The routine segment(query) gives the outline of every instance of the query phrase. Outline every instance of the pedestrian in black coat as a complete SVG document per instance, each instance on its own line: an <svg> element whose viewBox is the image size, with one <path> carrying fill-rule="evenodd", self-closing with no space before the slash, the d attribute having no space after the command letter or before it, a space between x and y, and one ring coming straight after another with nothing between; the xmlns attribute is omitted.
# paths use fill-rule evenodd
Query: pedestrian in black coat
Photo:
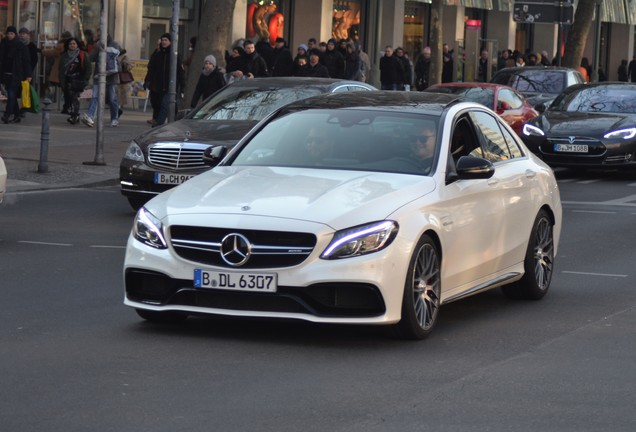
<svg viewBox="0 0 636 432"><path fill-rule="evenodd" d="M328 78L330 77L327 69L324 65L319 62L320 58L320 50L313 48L315 49L310 50L309 62L300 68L298 72L297 76L304 77L319 77Z"/></svg>
<svg viewBox="0 0 636 432"><path fill-rule="evenodd" d="M194 108L198 103L201 98L205 100L216 91L222 88L225 84L224 76L223 75L216 66L216 58L212 55L207 55L204 60L204 66L199 77L193 96L191 103L191 107Z"/></svg>
<svg viewBox="0 0 636 432"><path fill-rule="evenodd" d="M161 42L159 47L151 56L147 68L147 72L144 82L144 87L150 90L150 99L153 110L153 118L150 122L153 127L163 125L168 117L170 103L169 96L170 73L171 71L171 36L168 32L160 37ZM183 89L185 83L181 57L177 55L177 79L176 86L178 94Z"/></svg>
<svg viewBox="0 0 636 432"><path fill-rule="evenodd" d="M320 58L320 62L326 67L331 78L343 78L344 76L345 61L343 56L336 48L336 39L330 39L327 44L327 49Z"/></svg>
<svg viewBox="0 0 636 432"><path fill-rule="evenodd" d="M276 44L272 54L272 63L270 68L272 76L277 77L281 77L292 76L294 69L294 61L291 52L287 46L285 40L280 37L276 39Z"/></svg>
<svg viewBox="0 0 636 432"><path fill-rule="evenodd" d="M30 64L28 48L17 38L17 29L13 26L8 26L5 36L0 43L0 84L4 84L7 92L7 102L5 112L1 119L3 123L13 122L17 123L21 121L18 104L17 100L21 91L21 82L25 80L30 82L32 78L32 69ZM13 115L12 119L9 118Z"/></svg>

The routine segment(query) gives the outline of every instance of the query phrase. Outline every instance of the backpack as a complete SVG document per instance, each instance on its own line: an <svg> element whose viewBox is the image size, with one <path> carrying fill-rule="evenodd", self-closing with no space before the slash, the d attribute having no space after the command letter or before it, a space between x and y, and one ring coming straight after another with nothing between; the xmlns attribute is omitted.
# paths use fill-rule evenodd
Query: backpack
<svg viewBox="0 0 636 432"><path fill-rule="evenodd" d="M106 48L106 75L112 75L120 72L121 68L119 60L120 50L110 46Z"/></svg>

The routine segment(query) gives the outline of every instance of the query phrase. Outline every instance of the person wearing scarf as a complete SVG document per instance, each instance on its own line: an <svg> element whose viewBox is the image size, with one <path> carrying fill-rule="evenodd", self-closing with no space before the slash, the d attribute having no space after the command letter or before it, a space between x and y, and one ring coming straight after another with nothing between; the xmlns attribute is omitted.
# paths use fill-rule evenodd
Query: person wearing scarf
<svg viewBox="0 0 636 432"><path fill-rule="evenodd" d="M224 76L223 75L216 66L216 58L212 55L207 55L204 60L204 65L198 80L191 103L191 107L194 108L201 98L205 100L216 91L222 88L225 84Z"/></svg>
<svg viewBox="0 0 636 432"><path fill-rule="evenodd" d="M60 59L60 69L59 71L60 83L64 93L65 100L70 102L69 107L69 111L70 117L66 120L71 124L75 124L79 123L79 109L80 105L79 98L80 94L88 84L92 71L92 65L87 52L81 50L79 41L75 38L70 38L65 41L65 49Z"/></svg>
<svg viewBox="0 0 636 432"><path fill-rule="evenodd" d="M21 119L17 100L21 90L21 82L25 80L30 82L32 78L32 69L30 63L28 51L26 47L17 37L17 30L15 26L9 26L6 32L6 36L0 43L0 83L5 86L7 93L7 100L6 109L1 119L4 124L10 122L19 123Z"/></svg>

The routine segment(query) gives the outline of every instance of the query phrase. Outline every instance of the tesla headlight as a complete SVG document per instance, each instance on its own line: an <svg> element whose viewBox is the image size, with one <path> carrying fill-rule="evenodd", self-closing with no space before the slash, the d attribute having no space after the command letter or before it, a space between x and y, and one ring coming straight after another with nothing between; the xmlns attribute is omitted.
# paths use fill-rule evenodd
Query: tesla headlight
<svg viewBox="0 0 636 432"><path fill-rule="evenodd" d="M603 138L610 139L625 139L625 140L633 138L636 136L636 128L627 128L606 133Z"/></svg>
<svg viewBox="0 0 636 432"><path fill-rule="evenodd" d="M334 237L329 245L322 254L320 258L327 259L338 259L358 256L375 252L383 249L389 245L396 236L398 229L397 223L393 221L381 221L339 231L335 233Z"/></svg>
<svg viewBox="0 0 636 432"><path fill-rule="evenodd" d="M531 135L538 136L543 136L545 135L543 131L539 128L535 126L528 124L524 124L522 131L524 135L529 136L533 136Z"/></svg>
<svg viewBox="0 0 636 432"><path fill-rule="evenodd" d="M133 228L133 236L139 241L147 245L157 249L166 249L167 245L163 233L163 223L145 208L141 208L138 212L135 218Z"/></svg>
<svg viewBox="0 0 636 432"><path fill-rule="evenodd" d="M126 150L124 158L126 159L143 162L144 160L144 156L142 151L138 144L134 141L131 141L131 142Z"/></svg>

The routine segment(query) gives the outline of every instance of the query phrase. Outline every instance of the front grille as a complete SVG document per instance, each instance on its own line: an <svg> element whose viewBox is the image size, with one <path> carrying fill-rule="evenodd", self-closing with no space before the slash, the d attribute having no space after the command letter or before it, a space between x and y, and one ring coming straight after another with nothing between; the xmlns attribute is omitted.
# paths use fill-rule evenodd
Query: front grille
<svg viewBox="0 0 636 432"><path fill-rule="evenodd" d="M241 268L251 269L258 268L276 268L293 266L302 263L314 249L316 242L315 235L307 233L272 231L244 230L183 226L175 225L170 228L171 243L176 253L182 258L202 264L230 268L236 268L226 263L222 258L220 253L222 240L229 234L236 233L245 236L251 244L251 255L249 259Z"/></svg>
<svg viewBox="0 0 636 432"><path fill-rule="evenodd" d="M190 170L204 168L208 167L203 161L203 152L211 145L207 144L187 143L160 143L149 146L148 151L148 161L150 166L176 171L183 170Z"/></svg>

